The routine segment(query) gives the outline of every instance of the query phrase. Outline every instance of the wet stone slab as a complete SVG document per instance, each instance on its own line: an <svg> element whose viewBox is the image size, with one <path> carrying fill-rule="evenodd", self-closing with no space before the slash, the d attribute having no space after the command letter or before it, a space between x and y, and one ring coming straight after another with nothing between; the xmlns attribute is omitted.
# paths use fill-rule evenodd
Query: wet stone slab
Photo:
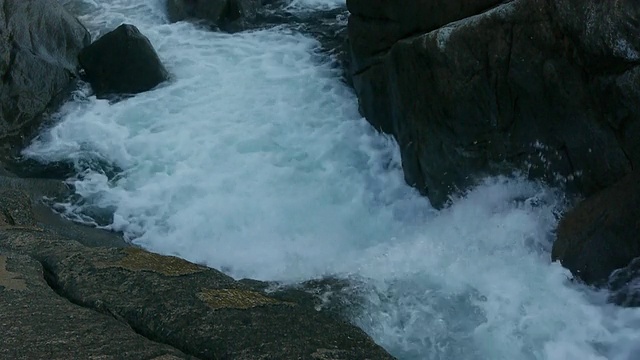
<svg viewBox="0 0 640 360"><path fill-rule="evenodd" d="M3 189L0 182L0 259L0 326L6 329L0 338L0 359L60 359L79 358L150 359L324 359L329 360L372 359L393 359L390 355L361 330L334 313L318 311L316 297L302 290L267 292L268 284L251 280L237 281L219 271L178 258L151 253L135 247L124 247L95 229L80 229L58 218L54 221L43 212L38 201L41 192L27 184Z"/></svg>

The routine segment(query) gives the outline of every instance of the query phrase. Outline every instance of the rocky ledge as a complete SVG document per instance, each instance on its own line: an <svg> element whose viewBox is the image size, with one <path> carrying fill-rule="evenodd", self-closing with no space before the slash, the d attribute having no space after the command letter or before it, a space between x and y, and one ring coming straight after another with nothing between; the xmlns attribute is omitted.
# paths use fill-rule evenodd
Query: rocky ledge
<svg viewBox="0 0 640 360"><path fill-rule="evenodd" d="M319 300L307 292L293 289L265 292L269 284L256 281L237 281L218 271L173 257L158 255L124 244L117 235L67 222L54 214L38 200L45 196L61 196L68 190L58 181L0 177L0 322L3 326L3 335L0 339L0 357L15 359L49 359L102 357L124 359L391 359L390 355L376 344L361 330L345 321L334 312L317 311Z"/></svg>

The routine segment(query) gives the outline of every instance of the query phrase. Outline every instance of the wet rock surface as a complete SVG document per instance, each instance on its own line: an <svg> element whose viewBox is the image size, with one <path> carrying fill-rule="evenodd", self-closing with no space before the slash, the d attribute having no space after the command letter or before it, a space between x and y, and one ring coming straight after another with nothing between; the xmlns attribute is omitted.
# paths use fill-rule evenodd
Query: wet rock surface
<svg viewBox="0 0 640 360"><path fill-rule="evenodd" d="M639 10L633 1L617 1L615 6L594 1L528 0L471 2L453 1L437 8L438 1L421 1L410 13L401 2L379 1L368 7L363 1L349 0L349 32L353 60L351 69L362 112L373 125L395 136L401 148L406 181L431 199L436 208L444 206L452 193L468 188L481 176L510 173L516 168L534 179L542 179L553 185L565 186L571 192L589 196L616 182L636 167L640 153L637 139L640 110L637 105L640 96L637 87L640 72L636 58Z"/></svg>
<svg viewBox="0 0 640 360"><path fill-rule="evenodd" d="M47 273L40 262L29 256L1 251L0 256L0 321L3 325L3 334L0 338L0 357L7 359L56 359L104 357L124 359L158 359L162 358L189 359L190 357L167 345L154 342L136 333L126 324L107 314L98 312L92 309L75 305L55 292L46 281Z"/></svg>
<svg viewBox="0 0 640 360"><path fill-rule="evenodd" d="M626 267L635 258L640 257L640 199L640 172L634 171L613 186L587 199L566 214L560 222L552 252L553 259L558 260L575 275L590 284L605 285L610 275L614 270ZM619 279L614 281L614 292L623 289L625 282ZM629 281L634 271L629 270L626 277ZM619 273L619 278L625 273Z"/></svg>
<svg viewBox="0 0 640 360"><path fill-rule="evenodd" d="M124 24L104 35L93 43L82 50L78 57L80 65L85 72L85 76L98 97L102 98L112 95L123 95L134 94L150 90L159 84L168 79L169 75L149 40L134 26L128 24Z"/></svg>
<svg viewBox="0 0 640 360"><path fill-rule="evenodd" d="M64 9L57 1L36 0L30 1L0 0L0 82L0 155L5 156L15 144L20 145L37 129L43 119L43 113L69 92L72 87L77 65L77 56L80 50L90 42L90 35L81 23Z"/></svg>
<svg viewBox="0 0 640 360"><path fill-rule="evenodd" d="M609 301L618 305L626 307L640 307L640 258L636 258L627 266L621 269L614 271L611 275L608 282L608 288L611 292L609 297Z"/></svg>
<svg viewBox="0 0 640 360"><path fill-rule="evenodd" d="M10 325L11 331L0 340L0 352L15 358L62 358L67 353L78 357L103 356L120 356L124 358L152 358L171 355L176 358L233 359L295 358L304 359L392 359L390 355L371 340L364 332L337 316L335 312L317 310L317 299L306 291L293 289L266 291L270 285L256 281L237 281L218 271L177 258L155 254L133 247L123 247L115 238L103 237L102 243L95 243L96 236L76 229L76 224L50 226L50 220L35 208L41 195L65 192L64 186L56 190L52 179L41 183L35 179L33 184L1 187L3 191L0 201L0 264L0 297L0 320ZM35 346L13 346L18 341L24 344L37 341L41 337L48 339ZM10 184L18 178L0 178L0 183ZM87 232L98 233L97 229L83 227ZM76 242L88 237L95 241Z"/></svg>
<svg viewBox="0 0 640 360"><path fill-rule="evenodd" d="M239 31L250 27L256 20L258 11L263 5L263 1L259 0L167 0L167 11L169 19L173 22L190 19L199 19L209 21L215 26L226 31Z"/></svg>

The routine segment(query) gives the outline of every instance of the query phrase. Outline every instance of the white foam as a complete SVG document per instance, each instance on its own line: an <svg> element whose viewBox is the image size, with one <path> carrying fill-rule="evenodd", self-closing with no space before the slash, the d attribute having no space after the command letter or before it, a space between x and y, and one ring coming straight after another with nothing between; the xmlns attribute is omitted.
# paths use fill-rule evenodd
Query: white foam
<svg viewBox="0 0 640 360"><path fill-rule="evenodd" d="M288 9L311 10L324 10L333 9L346 6L346 0L291 0L287 6Z"/></svg>
<svg viewBox="0 0 640 360"><path fill-rule="evenodd" d="M24 153L42 161L73 159L80 165L97 160L113 163L125 171L112 182L98 172L86 171L74 184L87 203L68 206L69 212L98 207L116 211L112 229L123 231L137 243L154 251L176 255L231 272L232 276L274 280L297 281L332 274L361 279L367 284L361 313L354 314L354 320L400 359L635 359L639 348L634 344L640 335L640 311L604 305L603 295L570 284L567 271L549 261L549 248L562 198L550 189L516 178L491 178L456 201L451 208L438 212L404 183L396 143L374 131L358 114L356 97L338 79L340 73L315 52L317 42L283 28L231 35L207 32L187 23L166 24L158 1L112 0L88 7L90 14L82 18L93 29L112 28L125 20L138 26L151 40L174 79L156 89L115 104L93 98L81 98L62 107L60 123L44 133Z"/></svg>

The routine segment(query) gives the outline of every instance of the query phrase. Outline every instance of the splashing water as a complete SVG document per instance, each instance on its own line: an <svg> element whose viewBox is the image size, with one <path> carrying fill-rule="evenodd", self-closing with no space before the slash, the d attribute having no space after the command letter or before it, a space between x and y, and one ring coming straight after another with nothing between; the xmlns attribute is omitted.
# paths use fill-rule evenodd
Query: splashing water
<svg viewBox="0 0 640 360"><path fill-rule="evenodd" d="M102 211L109 214L108 228L124 232L130 240L151 250L174 255L225 270L233 276L295 282L334 274L366 284L358 290L362 302L352 319L400 359L605 359L626 360L640 358L640 311L605 304L605 295L570 283L568 272L549 260L549 248L563 199L555 190L517 178L490 178L454 201L450 208L438 212L404 183L395 141L374 131L358 114L356 97L339 79L340 73L318 50L317 42L284 26L232 35L210 32L187 23L167 24L162 0L78 0L73 6L95 37L126 21L139 27L150 39L172 75L172 80L147 93L113 104L78 91L77 98L60 109L58 124L43 132L23 154L40 162L73 161L80 172L73 185L83 201L65 204L67 215L91 222L87 215ZM289 7L306 11L344 5L342 0L294 0ZM108 178L95 164L109 164L122 170L116 177Z"/></svg>

